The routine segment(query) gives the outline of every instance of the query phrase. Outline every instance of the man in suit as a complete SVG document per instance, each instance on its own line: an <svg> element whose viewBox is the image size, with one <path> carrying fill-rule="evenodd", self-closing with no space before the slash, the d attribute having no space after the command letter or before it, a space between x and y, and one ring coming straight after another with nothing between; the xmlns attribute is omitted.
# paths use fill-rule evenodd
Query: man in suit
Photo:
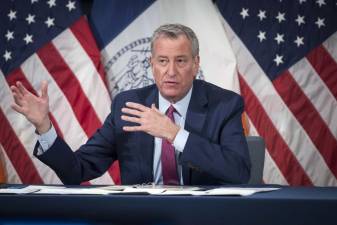
<svg viewBox="0 0 337 225"><path fill-rule="evenodd" d="M11 87L15 101L13 108L24 115L36 128L39 135L34 154L43 162L53 169L64 184L77 184L100 176L108 169L114 160L119 160L122 184L136 184L153 182L157 184L192 185L212 185L234 183L244 183L248 181L250 173L250 160L241 122L241 116L244 107L242 98L238 95L201 80L195 80L199 67L199 47L197 37L190 28L179 24L166 24L158 28L153 35L151 45L152 56L150 60L154 77L156 84L142 88L123 92L117 95L113 101L110 113L102 126L87 142L74 152L70 148L61 138L57 136L48 116L49 109L48 104L47 83L42 83L41 96L37 97L27 91L20 82Z"/></svg>

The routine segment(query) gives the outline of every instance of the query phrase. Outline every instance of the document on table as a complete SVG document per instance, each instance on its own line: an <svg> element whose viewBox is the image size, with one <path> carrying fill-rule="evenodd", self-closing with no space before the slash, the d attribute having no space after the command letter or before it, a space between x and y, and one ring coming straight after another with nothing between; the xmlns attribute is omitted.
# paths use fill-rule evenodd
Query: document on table
<svg viewBox="0 0 337 225"><path fill-rule="evenodd" d="M55 188L57 189L49 188L41 188L40 190L34 193L35 194L58 194L77 195L105 195L113 193L115 191L109 191L96 188L65 188L61 189Z"/></svg>
<svg viewBox="0 0 337 225"><path fill-rule="evenodd" d="M251 195L255 193L263 192L267 192L274 191L279 189L281 188L249 188L231 187L220 187L222 188L217 188L206 191L206 195L237 195L244 196Z"/></svg>
<svg viewBox="0 0 337 225"><path fill-rule="evenodd" d="M266 192L278 190L280 188L249 188L229 187L220 187L222 188L218 188L210 189L205 191L197 190L167 190L163 192L156 195L184 195L205 196L234 196L232 195L239 196L246 196L251 195L255 193L262 192Z"/></svg>
<svg viewBox="0 0 337 225"><path fill-rule="evenodd" d="M69 187L61 186L35 185L31 185L23 188L0 188L0 193L7 194L56 194L65 195L63 194L72 195L98 195L121 194L138 194L161 195L182 195L205 196L224 196L228 195L245 196L251 195L255 193L262 192L266 192L278 190L280 188L270 188L266 187L260 188L234 187L222 187L211 189L206 190L202 188L198 187L188 186L176 186L146 185L124 186L118 186L86 187Z"/></svg>
<svg viewBox="0 0 337 225"><path fill-rule="evenodd" d="M30 186L26 186L28 187L12 188L0 188L0 194L26 194L33 193L39 190L40 189Z"/></svg>
<svg viewBox="0 0 337 225"><path fill-rule="evenodd" d="M37 194L63 194L74 195L78 194L83 195L98 195L119 194L158 194L166 190L162 189L141 188L139 188L127 187L122 190L109 190L98 188L70 188L58 189L46 188L42 188L38 191L34 193Z"/></svg>
<svg viewBox="0 0 337 225"><path fill-rule="evenodd" d="M0 188L0 194L33 194L31 193L38 194L65 194L74 195L78 194L85 195L100 195L116 193L116 191L110 191L104 190L97 188L86 188L82 187L76 188L69 188L64 186L60 186L38 185L30 185L25 187L21 188L14 187Z"/></svg>
<svg viewBox="0 0 337 225"><path fill-rule="evenodd" d="M163 195L183 195L206 196L217 196L215 195L224 196L229 195L246 196L251 195L255 193L262 192L266 192L278 190L280 188L266 188L268 187L263 188L231 187L223 187L206 190L199 187L183 186L162 186L128 186L122 191L119 193L128 194L140 194Z"/></svg>
<svg viewBox="0 0 337 225"><path fill-rule="evenodd" d="M123 194L143 194L160 195L168 191L172 191L180 193L180 192L202 190L200 187L186 186L176 186L158 185L150 184L148 185L143 185L123 186L116 187L119 188L120 192L118 193ZM105 187L101 187L101 189L106 190L115 190L117 189L113 186L109 186Z"/></svg>

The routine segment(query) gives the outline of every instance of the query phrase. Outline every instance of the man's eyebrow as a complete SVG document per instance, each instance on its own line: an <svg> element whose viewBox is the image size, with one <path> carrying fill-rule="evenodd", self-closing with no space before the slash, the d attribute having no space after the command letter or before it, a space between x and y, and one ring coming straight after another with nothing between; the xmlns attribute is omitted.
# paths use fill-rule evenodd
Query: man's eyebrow
<svg viewBox="0 0 337 225"><path fill-rule="evenodd" d="M174 58L188 58L188 55L177 55L179 56L174 56ZM168 58L168 56L162 55L158 55L154 57L158 58Z"/></svg>

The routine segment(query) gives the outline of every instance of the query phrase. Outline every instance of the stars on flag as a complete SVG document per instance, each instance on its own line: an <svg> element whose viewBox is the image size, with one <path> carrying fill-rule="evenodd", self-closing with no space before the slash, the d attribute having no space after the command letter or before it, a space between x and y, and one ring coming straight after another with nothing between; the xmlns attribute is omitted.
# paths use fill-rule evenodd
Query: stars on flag
<svg viewBox="0 0 337 225"><path fill-rule="evenodd" d="M260 10L259 11L259 12L257 16L259 17L260 21L263 21L261 20L266 19L266 11Z"/></svg>
<svg viewBox="0 0 337 225"><path fill-rule="evenodd" d="M281 55L276 54L276 56L273 61L275 62L278 67L279 65L284 63L283 60L283 56Z"/></svg>
<svg viewBox="0 0 337 225"><path fill-rule="evenodd" d="M46 0L42 1L38 0L30 0L26 3L26 8L15 8L15 4L8 8L3 15L2 20L4 17L8 26L3 28L0 33L4 40L4 45L0 52L0 63L1 67L4 65L9 65L14 62L15 62L21 57L22 53L21 48L25 46L30 46L30 49L34 49L40 42L41 37L36 34L43 32L44 29L47 29L53 33L55 32L55 26L58 30L65 23L64 18L59 18L57 12L69 12L69 18L78 14L77 5L78 3L74 0ZM16 32L16 27L20 27L23 32ZM34 7L27 7L30 5L34 5Z"/></svg>
<svg viewBox="0 0 337 225"><path fill-rule="evenodd" d="M249 16L248 10L249 11L248 9L242 8L242 12L241 10L240 14L242 17L244 19Z"/></svg>
<svg viewBox="0 0 337 225"><path fill-rule="evenodd" d="M35 23L35 15L28 14L28 17L27 15L26 20L28 24Z"/></svg>
<svg viewBox="0 0 337 225"><path fill-rule="evenodd" d="M303 16L298 15L295 21L297 22L298 26L301 26L301 24L305 24L305 19L304 21L305 17Z"/></svg>
<svg viewBox="0 0 337 225"><path fill-rule="evenodd" d="M301 47L299 46L304 45L304 40L303 42L304 38L305 37L302 37L296 36L296 40L293 42L296 43L297 47Z"/></svg>
<svg viewBox="0 0 337 225"><path fill-rule="evenodd" d="M52 18L48 17L46 21L45 22L45 23L47 26L49 28L55 25L54 22L55 18Z"/></svg>
<svg viewBox="0 0 337 225"><path fill-rule="evenodd" d="M47 3L49 6L49 8L55 7L56 5L56 0L48 0Z"/></svg>
<svg viewBox="0 0 337 225"><path fill-rule="evenodd" d="M278 47L276 51L272 53L276 57L271 57L275 64L275 66L280 66L287 62L287 54L283 51L287 51L293 48L302 48L307 44L304 36L297 32L309 29L324 29L329 21L324 15L316 18L312 14L313 19L308 16L310 15L305 15L299 11L299 13L294 15L289 13L288 10L274 12L273 14L264 8L250 9L249 7L241 6L238 11L239 15L238 17L241 18L242 22L250 24L254 23L257 29L255 38L258 43L268 43L268 37L273 37L271 38L277 46L281 46L283 44L282 48ZM327 4L325 0L316 0L311 3L314 10L318 10L322 7L326 6ZM295 25L301 29L295 30L291 33L285 33L289 26L293 26ZM306 0L298 0L299 10L304 6L302 5L310 3ZM271 21L275 29L271 30L267 28ZM254 14L258 17L253 22L253 17L249 16ZM269 22L265 23L262 21L269 21ZM335 6L335 3L331 4ZM275 18L277 22L275 24Z"/></svg>
<svg viewBox="0 0 337 225"><path fill-rule="evenodd" d="M283 42L284 42L284 34L281 34L277 33L276 37L273 39L276 40L277 44L279 44Z"/></svg>
<svg viewBox="0 0 337 225"><path fill-rule="evenodd" d="M67 5L65 6L68 8L69 12L76 9L75 4L75 2L73 1L68 1Z"/></svg>
<svg viewBox="0 0 337 225"><path fill-rule="evenodd" d="M286 20L285 17L285 13L278 12L278 14L275 18L277 19L279 23L283 23L281 22Z"/></svg>
<svg viewBox="0 0 337 225"><path fill-rule="evenodd" d="M33 43L33 35L28 34L27 33L23 39L25 42L27 46L29 43Z"/></svg>
<svg viewBox="0 0 337 225"><path fill-rule="evenodd" d="M17 12L12 10L10 10L10 12L8 14L9 20L11 21L17 18L16 15Z"/></svg>
<svg viewBox="0 0 337 225"><path fill-rule="evenodd" d="M11 52L6 50L5 51L5 52L3 56L6 62L11 59L12 59Z"/></svg>
<svg viewBox="0 0 337 225"><path fill-rule="evenodd" d="M324 26L325 26L324 20L326 19L318 17L315 23L318 27L319 28L323 27Z"/></svg>
<svg viewBox="0 0 337 225"><path fill-rule="evenodd" d="M261 41L266 40L266 32L260 31L259 30L259 34L257 36L260 42L263 42Z"/></svg>
<svg viewBox="0 0 337 225"><path fill-rule="evenodd" d="M317 0L316 3L316 5L317 3L319 7L323 7L321 6L326 5L325 0Z"/></svg>
<svg viewBox="0 0 337 225"><path fill-rule="evenodd" d="M14 31L12 31L8 30L5 36L8 42L9 41L14 39Z"/></svg>

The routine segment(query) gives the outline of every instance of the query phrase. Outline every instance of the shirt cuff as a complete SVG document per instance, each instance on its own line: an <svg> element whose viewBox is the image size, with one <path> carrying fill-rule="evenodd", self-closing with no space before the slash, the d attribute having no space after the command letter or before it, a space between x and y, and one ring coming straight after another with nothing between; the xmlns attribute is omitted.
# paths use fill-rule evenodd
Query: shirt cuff
<svg viewBox="0 0 337 225"><path fill-rule="evenodd" d="M57 134L55 129L51 124L51 127L47 132L37 136L38 141L40 144L40 146L38 148L38 155L40 155L47 151L54 143L57 137Z"/></svg>
<svg viewBox="0 0 337 225"><path fill-rule="evenodd" d="M182 128L178 131L178 132L173 142L173 145L176 150L180 152L183 152L184 149L189 135L189 132Z"/></svg>

